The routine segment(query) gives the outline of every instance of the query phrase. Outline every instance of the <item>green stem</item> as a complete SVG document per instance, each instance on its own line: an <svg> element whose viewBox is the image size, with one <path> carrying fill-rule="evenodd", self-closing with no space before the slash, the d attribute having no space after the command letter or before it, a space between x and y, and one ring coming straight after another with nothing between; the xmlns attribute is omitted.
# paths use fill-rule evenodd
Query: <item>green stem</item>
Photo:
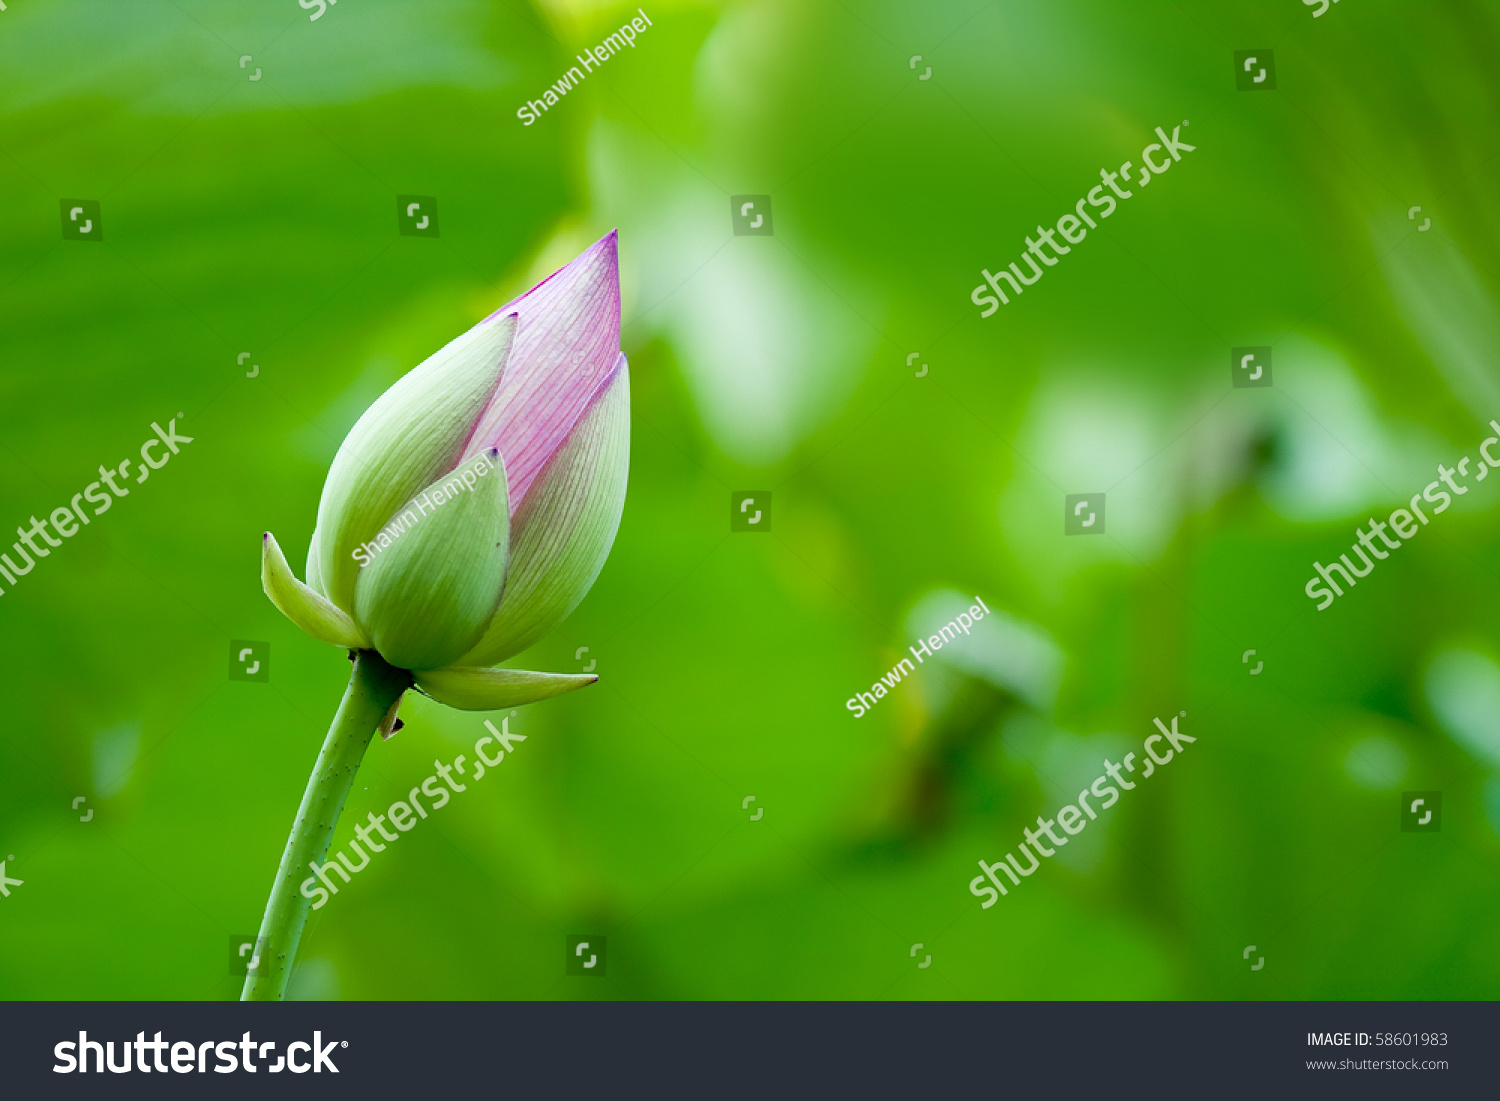
<svg viewBox="0 0 1500 1101"><path fill-rule="evenodd" d="M410 673L390 665L371 649L355 653L351 679L313 769L279 865L255 945L261 962L246 978L240 1000L280 1000L284 997L311 902L299 890L310 863L323 861L366 748L389 709L413 683Z"/></svg>

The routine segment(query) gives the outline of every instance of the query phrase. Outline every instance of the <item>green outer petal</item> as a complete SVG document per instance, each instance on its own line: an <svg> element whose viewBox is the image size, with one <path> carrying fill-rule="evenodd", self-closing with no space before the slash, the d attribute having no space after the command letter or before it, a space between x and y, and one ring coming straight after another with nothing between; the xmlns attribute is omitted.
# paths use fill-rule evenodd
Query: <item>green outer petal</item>
<svg viewBox="0 0 1500 1101"><path fill-rule="evenodd" d="M474 644L492 618L504 586L509 539L508 492L502 458L492 449L488 456L492 468L463 489L463 474L474 469L473 461L439 479L397 510L386 530L402 525L386 547L361 569L354 595L355 617L384 659L399 668L421 669L445 667ZM435 492L458 485L440 503L430 500ZM416 502L429 500L425 512Z"/></svg>
<svg viewBox="0 0 1500 1101"><path fill-rule="evenodd" d="M398 381L365 412L341 445L325 483L317 519L319 570L309 571L332 602L347 610L353 610L356 583L362 571L352 555L358 545L372 538L403 504L458 464L478 420L498 387L512 345L516 322L513 314L494 322L480 323L445 346Z"/></svg>
<svg viewBox="0 0 1500 1101"><path fill-rule="evenodd" d="M531 488L514 522L506 591L495 616L481 640L459 660L465 666L491 666L531 646L571 612L591 588L613 544L623 507L629 468L629 369L623 362L614 377Z"/></svg>
<svg viewBox="0 0 1500 1101"><path fill-rule="evenodd" d="M268 532L263 537L262 582L264 591L276 607L304 632L321 641L352 649L366 649L370 644L353 620L319 593L296 579L274 537Z"/></svg>
<svg viewBox="0 0 1500 1101"><path fill-rule="evenodd" d="M310 542L306 572L307 585L315 591L326 597L327 593L321 579L321 568L319 554L319 534L316 526Z"/></svg>
<svg viewBox="0 0 1500 1101"><path fill-rule="evenodd" d="M485 669L454 666L415 674L417 686L438 701L456 709L472 711L494 710L539 701L594 683L598 674L565 675L508 669Z"/></svg>

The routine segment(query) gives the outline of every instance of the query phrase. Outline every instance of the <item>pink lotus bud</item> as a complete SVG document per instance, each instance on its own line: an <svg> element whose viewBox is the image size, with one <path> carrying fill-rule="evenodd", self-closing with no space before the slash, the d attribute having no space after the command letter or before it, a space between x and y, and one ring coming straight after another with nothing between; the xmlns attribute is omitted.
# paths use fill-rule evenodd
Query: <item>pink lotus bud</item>
<svg viewBox="0 0 1500 1101"><path fill-rule="evenodd" d="M367 410L342 444L325 484L309 556L307 586L294 579L273 539L267 534L262 579L273 602L308 633L341 646L375 649L390 664L415 671L418 686L452 705L480 710L526 702L597 679L486 669L534 643L566 616L586 594L609 552L623 507L629 457L629 390L627 362L619 347L619 295L616 234L611 232L566 266L440 350L396 383Z"/></svg>

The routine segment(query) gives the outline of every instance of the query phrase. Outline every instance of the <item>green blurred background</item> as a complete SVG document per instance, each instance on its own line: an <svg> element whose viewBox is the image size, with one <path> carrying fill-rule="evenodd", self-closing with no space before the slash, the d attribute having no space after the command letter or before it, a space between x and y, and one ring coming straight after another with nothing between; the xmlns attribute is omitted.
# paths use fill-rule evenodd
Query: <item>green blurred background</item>
<svg viewBox="0 0 1500 1101"><path fill-rule="evenodd" d="M634 407L631 486L613 555L578 612L516 665L565 672L597 660L597 687L522 710L511 727L529 737L506 767L395 842L309 923L292 994L306 998L1477 998L1500 991L1500 664L1496 664L1500 482L1480 484L1325 613L1302 593L1313 569L1475 447L1500 409L1500 209L1492 199L1500 138L1500 4L1348 0L1318 18L1301 2L652 2L653 27L530 128L514 113L634 11L589 0L344 0L315 21L292 0L11 0L0 22L0 520L50 513L178 413L193 444L0 597L0 857L23 883L0 901L0 998L234 998L227 942L255 930L296 803L349 672L346 657L287 624L259 590L259 532L273 530L300 571L325 472L345 432L378 394L425 355L617 226ZM977 859L995 860L1166 716L1182 711L1197 744L989 911L967 890ZM1121 162L1182 121L1193 151L1011 305L983 321L968 292ZM482 718L415 699L396 738L371 747L335 843L479 737ZM954 593L980 596L1001 615L857 720L843 706L947 614ZM1104 538L1063 536L1064 494L1108 493ZM773 491L770 534L731 534L728 497L744 488ZM1272 345L1274 387L1231 389L1229 348ZM1397 807L1403 790L1443 792L1441 832L1401 833ZM398 236L394 196L437 196L441 237ZM770 194L775 236L733 236L728 196ZM564 977L565 936L608 936L603 979ZM100 200L104 243L62 240L59 200ZM1274 49L1276 90L1236 92L1233 51ZM228 680L230 640L270 642L270 683Z"/></svg>

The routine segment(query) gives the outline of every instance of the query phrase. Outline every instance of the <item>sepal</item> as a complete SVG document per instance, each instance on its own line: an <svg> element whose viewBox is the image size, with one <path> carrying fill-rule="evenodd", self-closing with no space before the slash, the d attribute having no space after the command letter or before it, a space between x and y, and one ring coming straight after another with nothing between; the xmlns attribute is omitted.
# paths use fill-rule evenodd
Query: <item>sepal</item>
<svg viewBox="0 0 1500 1101"><path fill-rule="evenodd" d="M349 649L368 649L370 644L351 617L313 589L299 581L292 572L282 551L271 533L263 534L262 579L263 589L271 601L293 623L306 633L318 640Z"/></svg>
<svg viewBox="0 0 1500 1101"><path fill-rule="evenodd" d="M494 710L540 701L594 683L598 678L596 674L558 674L510 669L491 669L454 666L437 670L419 671L414 674L417 687L438 701L456 709L472 711Z"/></svg>

